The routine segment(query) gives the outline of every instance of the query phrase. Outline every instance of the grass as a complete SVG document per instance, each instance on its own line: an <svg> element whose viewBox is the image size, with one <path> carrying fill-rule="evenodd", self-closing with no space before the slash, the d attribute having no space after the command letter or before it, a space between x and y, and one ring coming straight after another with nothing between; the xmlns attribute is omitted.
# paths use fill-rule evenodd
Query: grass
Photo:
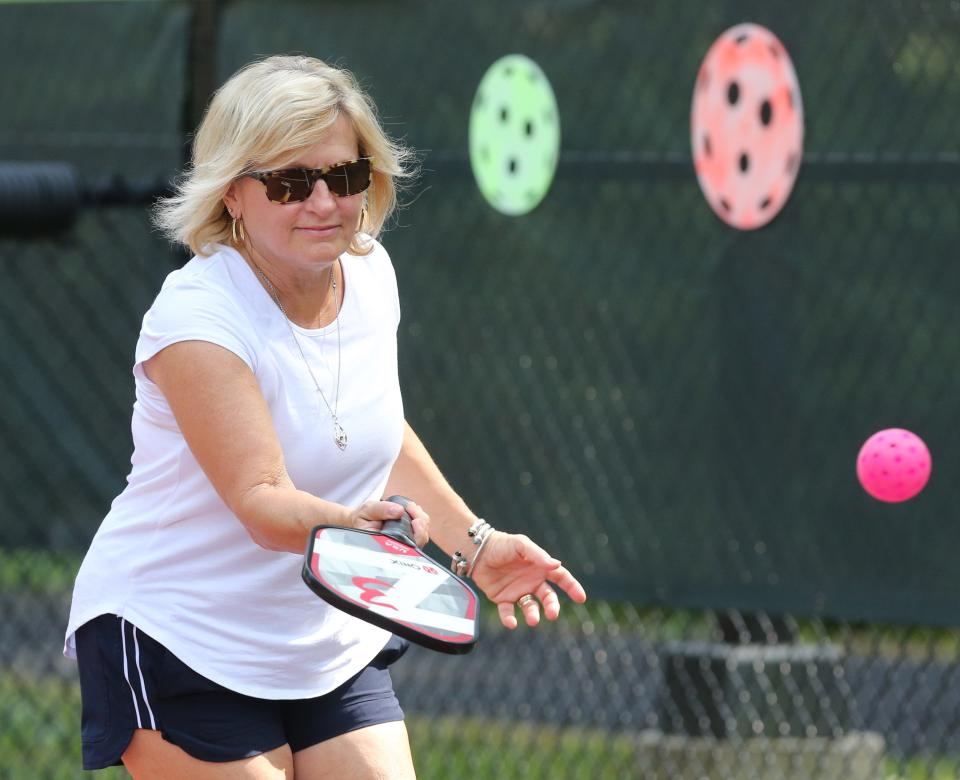
<svg viewBox="0 0 960 780"><path fill-rule="evenodd" d="M34 679L4 674L0 676L0 755L0 773L5 780L76 780L80 775L81 760L79 732L80 722L80 700L79 685L74 681L51 676ZM90 779L103 780L117 780L130 777L123 769L117 768L89 774Z"/></svg>
<svg viewBox="0 0 960 780"><path fill-rule="evenodd" d="M438 717L412 713L407 722L420 780L454 777L487 778L579 778L590 779L649 777L645 764L638 757L638 734L582 728L561 728L547 724L507 722L493 719ZM0 775L7 780L63 780L80 777L79 715L80 704L77 680L52 674L31 677L0 671ZM568 618L548 630L606 637L624 633L640 633L650 643L678 640L708 640L715 637L715 621L709 612L637 607L631 604L594 601L584 605L564 604ZM849 652L899 659L933 658L955 664L960 658L960 630L830 623L812 620L798 622L800 641L843 644ZM70 590L81 556L47 551L0 549L0 594L61 597ZM877 768L882 780L960 780L960 757L939 755L902 757L887 754ZM129 776L120 768L82 775L97 780L120 780ZM484 623L496 621L495 608L487 604L483 611Z"/></svg>
<svg viewBox="0 0 960 780"><path fill-rule="evenodd" d="M910 759L895 759L889 758L885 760L883 780L958 780L960 776L960 758L940 758L934 757L927 759L917 757Z"/></svg>
<svg viewBox="0 0 960 780"><path fill-rule="evenodd" d="M572 780L612 780L695 777L701 780L735 780L737 772L701 773L694 759L670 764L677 757L651 747L641 748L642 741L637 733L616 733L580 728L557 728L540 724L521 724L472 718L433 718L419 716L408 718L407 723L419 778L426 780L457 777L497 780L531 780L566 777ZM960 758L934 757L899 758L887 755L878 762L879 780L960 780ZM828 774L838 780L846 780L846 774Z"/></svg>
<svg viewBox="0 0 960 780"><path fill-rule="evenodd" d="M631 776L634 749L632 738L595 730L558 728L537 724L504 722L487 719L413 716L406 719L418 775L421 779L459 777L478 778L574 778L586 780L616 780Z"/></svg>
<svg viewBox="0 0 960 780"><path fill-rule="evenodd" d="M617 780L649 777L650 763L638 759L638 734L582 728L563 728L529 722L521 723L479 718L432 717L413 714L406 720L420 780L468 777L477 780L532 780L563 777L572 780ZM5 674L0 676L0 766L4 780L73 780L80 776L79 691L75 681L51 677L32 679ZM883 758L881 780L957 780L960 776L960 758L935 756L904 759L887 755ZM121 780L129 777L121 767L83 775L94 780Z"/></svg>

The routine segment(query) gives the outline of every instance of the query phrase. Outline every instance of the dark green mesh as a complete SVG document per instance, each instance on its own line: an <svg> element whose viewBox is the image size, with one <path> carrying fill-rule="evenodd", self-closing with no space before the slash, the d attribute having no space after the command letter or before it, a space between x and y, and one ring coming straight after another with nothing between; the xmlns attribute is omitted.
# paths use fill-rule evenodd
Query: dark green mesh
<svg viewBox="0 0 960 780"><path fill-rule="evenodd" d="M76 668L58 657L73 573L129 466L133 349L141 318L166 274L184 260L148 227L148 197L122 198L123 183L174 177L185 153L192 101L211 70L217 83L255 56L302 51L350 67L371 91L389 131L420 151L423 169L385 241L395 262L402 298L401 371L407 415L458 490L494 525L531 534L583 578L593 600L583 608L565 603L560 623L510 634L489 621L476 654L450 659L415 649L394 668L421 777L730 778L945 778L960 775L960 600L954 496L960 456L954 429L960 414L960 269L955 257L960 231L960 5L946 2L589 2L558 0L271 2L218 2L215 35L204 35L202 4L182 2L0 3L0 161L50 160L76 165L88 201L71 230L29 239L0 234L0 386L2 390L0 496L0 776L70 778L79 776ZM744 20L765 25L785 43L799 75L806 117L805 159L792 198L772 225L751 233L734 232L713 215L698 188L688 149L693 78L710 44L725 29ZM482 201L466 158L469 110L478 81L493 60L515 51L532 57L552 81L562 118L562 150L555 182L542 204L525 218L504 218ZM922 435L933 455L933 478L920 496L902 505L881 505L855 481L854 458L869 434L894 425Z"/></svg>

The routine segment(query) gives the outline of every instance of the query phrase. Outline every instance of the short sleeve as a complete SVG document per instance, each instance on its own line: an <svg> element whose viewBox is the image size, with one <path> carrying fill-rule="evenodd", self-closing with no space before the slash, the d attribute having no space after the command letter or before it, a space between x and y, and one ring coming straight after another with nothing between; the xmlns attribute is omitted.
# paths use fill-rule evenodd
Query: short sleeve
<svg viewBox="0 0 960 780"><path fill-rule="evenodd" d="M191 280L185 282L165 285L144 317L135 355L134 374L143 380L142 364L166 347L178 342L195 340L213 343L234 353L256 373L257 367L256 339L249 316L224 289L213 289Z"/></svg>

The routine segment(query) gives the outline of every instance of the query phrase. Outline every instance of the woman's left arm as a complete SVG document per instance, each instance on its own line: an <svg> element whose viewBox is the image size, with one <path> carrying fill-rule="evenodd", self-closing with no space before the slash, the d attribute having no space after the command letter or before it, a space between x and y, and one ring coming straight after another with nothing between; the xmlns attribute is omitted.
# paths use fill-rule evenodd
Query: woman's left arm
<svg viewBox="0 0 960 780"><path fill-rule="evenodd" d="M586 600L586 593L580 583L561 563L524 535L494 531L483 546L483 553L469 576L497 606L503 626L513 629L517 626L514 607L518 599L527 594L535 596L521 607L525 622L532 627L540 622L540 604L545 616L552 621L558 617L560 606L554 586L559 588L575 601L581 603ZM386 495L407 495L428 512L430 519L429 529L432 540L451 556L459 550L471 564L477 550L467 531L478 519L447 481L419 438L409 424L405 423L403 441L399 455L388 480Z"/></svg>

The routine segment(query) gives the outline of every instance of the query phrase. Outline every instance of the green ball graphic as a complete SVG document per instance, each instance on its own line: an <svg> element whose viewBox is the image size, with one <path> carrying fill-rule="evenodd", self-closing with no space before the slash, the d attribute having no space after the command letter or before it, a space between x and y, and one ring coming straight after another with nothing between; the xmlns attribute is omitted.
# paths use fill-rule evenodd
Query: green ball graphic
<svg viewBox="0 0 960 780"><path fill-rule="evenodd" d="M534 61L524 55L514 54L502 57L492 64L480 82L472 105L469 128L469 142L471 167L479 189L490 205L503 214L517 216L528 213L540 203L549 189L557 164L560 142L560 119L555 97L546 75Z"/></svg>

